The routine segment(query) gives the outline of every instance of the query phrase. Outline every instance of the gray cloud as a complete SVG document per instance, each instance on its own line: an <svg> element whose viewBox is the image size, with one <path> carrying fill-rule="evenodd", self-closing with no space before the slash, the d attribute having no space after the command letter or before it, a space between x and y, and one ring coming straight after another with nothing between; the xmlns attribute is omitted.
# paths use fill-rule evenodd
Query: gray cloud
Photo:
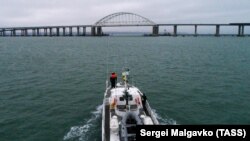
<svg viewBox="0 0 250 141"><path fill-rule="evenodd" d="M123 11L136 13L148 18L158 23L218 23L241 22L250 22L249 16L250 12L250 0L237 0L239 1L231 0L124 0L53 0L1 0L0 7L0 27L13 26L29 26L48 25L93 24L99 19L111 13Z"/></svg>

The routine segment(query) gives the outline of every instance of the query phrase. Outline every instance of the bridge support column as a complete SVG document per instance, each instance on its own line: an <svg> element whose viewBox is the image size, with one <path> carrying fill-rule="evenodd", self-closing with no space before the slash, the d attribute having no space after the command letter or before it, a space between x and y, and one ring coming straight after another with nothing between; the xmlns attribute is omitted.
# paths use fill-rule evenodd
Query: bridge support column
<svg viewBox="0 0 250 141"><path fill-rule="evenodd" d="M216 25L216 31L215 36L218 36L216 37L220 36L220 25Z"/></svg>
<svg viewBox="0 0 250 141"><path fill-rule="evenodd" d="M56 29L56 36L60 36L60 28L58 26Z"/></svg>
<svg viewBox="0 0 250 141"><path fill-rule="evenodd" d="M22 29L21 32L21 36L24 36L24 29Z"/></svg>
<svg viewBox="0 0 250 141"><path fill-rule="evenodd" d="M244 36L244 25L239 25L238 28L238 36L241 36L239 37Z"/></svg>
<svg viewBox="0 0 250 141"><path fill-rule="evenodd" d="M173 36L177 36L177 25L174 25L173 30Z"/></svg>
<svg viewBox="0 0 250 141"><path fill-rule="evenodd" d="M44 36L47 36L47 28L44 28Z"/></svg>
<svg viewBox="0 0 250 141"><path fill-rule="evenodd" d="M69 36L70 36L74 35L72 33L72 27L69 27Z"/></svg>
<svg viewBox="0 0 250 141"><path fill-rule="evenodd" d="M12 36L16 36L16 29L13 29L11 35Z"/></svg>
<svg viewBox="0 0 250 141"><path fill-rule="evenodd" d="M6 36L6 32L5 29L3 29L2 34L4 36Z"/></svg>
<svg viewBox="0 0 250 141"><path fill-rule="evenodd" d="M241 34L241 25L239 25L238 28L238 36L242 35Z"/></svg>
<svg viewBox="0 0 250 141"><path fill-rule="evenodd" d="M28 29L24 29L24 36L28 36Z"/></svg>
<svg viewBox="0 0 250 141"><path fill-rule="evenodd" d="M77 36L80 36L80 28L81 27L77 26Z"/></svg>
<svg viewBox="0 0 250 141"><path fill-rule="evenodd" d="M244 36L244 25L241 25L241 27L240 36Z"/></svg>
<svg viewBox="0 0 250 141"><path fill-rule="evenodd" d="M40 29L38 28L36 29L37 33L37 34L35 35L40 36Z"/></svg>
<svg viewBox="0 0 250 141"><path fill-rule="evenodd" d="M96 27L94 26L92 27L91 28L91 36L95 36L96 34Z"/></svg>
<svg viewBox="0 0 250 141"><path fill-rule="evenodd" d="M16 29L14 29L13 32L14 36L16 36Z"/></svg>
<svg viewBox="0 0 250 141"><path fill-rule="evenodd" d="M53 32L52 34L53 30L52 28L49 28L49 36L53 36Z"/></svg>
<svg viewBox="0 0 250 141"><path fill-rule="evenodd" d="M102 36L102 28L103 27L99 26L97 28L97 36Z"/></svg>
<svg viewBox="0 0 250 141"><path fill-rule="evenodd" d="M63 36L66 36L65 32L66 34L65 30L65 27L63 27Z"/></svg>
<svg viewBox="0 0 250 141"><path fill-rule="evenodd" d="M86 27L81 27L83 28L82 31L82 36L85 36L86 34Z"/></svg>
<svg viewBox="0 0 250 141"><path fill-rule="evenodd" d="M153 28L152 35L154 36L158 36L159 34L159 26L158 25L154 25Z"/></svg>
<svg viewBox="0 0 250 141"><path fill-rule="evenodd" d="M36 36L36 30L34 29L32 29L32 36Z"/></svg>
<svg viewBox="0 0 250 141"><path fill-rule="evenodd" d="M244 24L242 27L242 36L244 36Z"/></svg>
<svg viewBox="0 0 250 141"><path fill-rule="evenodd" d="M195 25L195 32L194 36L197 36L198 32L197 34L197 25Z"/></svg>

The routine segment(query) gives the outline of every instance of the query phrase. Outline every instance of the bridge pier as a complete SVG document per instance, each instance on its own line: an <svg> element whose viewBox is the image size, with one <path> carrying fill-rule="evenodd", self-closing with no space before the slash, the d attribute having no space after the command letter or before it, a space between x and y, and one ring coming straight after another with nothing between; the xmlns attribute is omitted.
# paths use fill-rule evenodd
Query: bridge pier
<svg viewBox="0 0 250 141"><path fill-rule="evenodd" d="M47 28L44 28L44 36L47 36Z"/></svg>
<svg viewBox="0 0 250 141"><path fill-rule="evenodd" d="M174 25L173 28L173 36L177 36L177 25Z"/></svg>
<svg viewBox="0 0 250 141"><path fill-rule="evenodd" d="M69 36L70 36L74 35L72 33L72 27L69 27Z"/></svg>
<svg viewBox="0 0 250 141"><path fill-rule="evenodd" d="M26 36L26 34L24 33L26 33L25 29L22 29L21 32L21 36Z"/></svg>
<svg viewBox="0 0 250 141"><path fill-rule="evenodd" d="M20 29L20 36L23 36L23 29Z"/></svg>
<svg viewBox="0 0 250 141"><path fill-rule="evenodd" d="M30 29L25 29L25 36L29 36L28 31Z"/></svg>
<svg viewBox="0 0 250 141"><path fill-rule="evenodd" d="M220 36L220 25L216 25L216 31L215 36L218 36L216 37Z"/></svg>
<svg viewBox="0 0 250 141"><path fill-rule="evenodd" d="M240 24L238 27L238 36L242 36L242 26Z"/></svg>
<svg viewBox="0 0 250 141"><path fill-rule="evenodd" d="M103 27L99 26L97 28L97 36L102 36L102 28Z"/></svg>
<svg viewBox="0 0 250 141"><path fill-rule="evenodd" d="M197 25L195 25L195 31L194 36L197 36L198 32L197 34Z"/></svg>
<svg viewBox="0 0 250 141"><path fill-rule="evenodd" d="M86 27L82 27L82 36L85 36L86 34Z"/></svg>
<svg viewBox="0 0 250 141"><path fill-rule="evenodd" d="M10 36L13 36L13 30L10 31Z"/></svg>
<svg viewBox="0 0 250 141"><path fill-rule="evenodd" d="M11 32L11 36L16 36L16 29L13 29Z"/></svg>
<svg viewBox="0 0 250 141"><path fill-rule="evenodd" d="M238 36L244 36L244 25L239 25L238 28Z"/></svg>
<svg viewBox="0 0 250 141"><path fill-rule="evenodd" d="M36 29L37 33L37 34L35 35L40 36L40 29L38 28Z"/></svg>
<svg viewBox="0 0 250 141"><path fill-rule="evenodd" d="M22 29L21 32L21 36L25 36L25 29Z"/></svg>
<svg viewBox="0 0 250 141"><path fill-rule="evenodd" d="M65 27L63 27L63 36L66 36L65 31Z"/></svg>
<svg viewBox="0 0 250 141"><path fill-rule="evenodd" d="M242 33L241 31L243 37L244 35L244 25L242 25Z"/></svg>
<svg viewBox="0 0 250 141"><path fill-rule="evenodd" d="M49 28L49 36L52 36L52 28Z"/></svg>
<svg viewBox="0 0 250 141"><path fill-rule="evenodd" d="M81 27L77 26L77 36L80 36L80 28Z"/></svg>
<svg viewBox="0 0 250 141"><path fill-rule="evenodd" d="M92 27L91 28L91 36L95 36L96 34L96 27L94 26Z"/></svg>
<svg viewBox="0 0 250 141"><path fill-rule="evenodd" d="M3 29L2 34L4 36L6 36L6 32L5 29Z"/></svg>
<svg viewBox="0 0 250 141"><path fill-rule="evenodd" d="M23 29L23 36L26 36L26 29Z"/></svg>
<svg viewBox="0 0 250 141"><path fill-rule="evenodd" d="M14 36L16 36L16 29L14 29L13 32Z"/></svg>
<svg viewBox="0 0 250 141"><path fill-rule="evenodd" d="M241 36L241 25L239 25L238 28L238 36Z"/></svg>
<svg viewBox="0 0 250 141"><path fill-rule="evenodd" d="M29 36L28 31L28 29L25 29L25 36Z"/></svg>
<svg viewBox="0 0 250 141"><path fill-rule="evenodd" d="M154 36L158 36L159 34L159 26L158 25L154 25L153 28L152 35Z"/></svg>
<svg viewBox="0 0 250 141"><path fill-rule="evenodd" d="M36 36L36 30L34 29L32 29L32 36Z"/></svg>
<svg viewBox="0 0 250 141"><path fill-rule="evenodd" d="M60 36L60 28L58 26L56 29L56 36Z"/></svg>

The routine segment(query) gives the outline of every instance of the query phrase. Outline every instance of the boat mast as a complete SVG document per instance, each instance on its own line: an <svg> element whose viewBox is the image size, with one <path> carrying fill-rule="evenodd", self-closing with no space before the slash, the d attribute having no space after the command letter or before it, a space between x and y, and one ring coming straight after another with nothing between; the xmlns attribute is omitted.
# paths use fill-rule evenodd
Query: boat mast
<svg viewBox="0 0 250 141"><path fill-rule="evenodd" d="M122 73L122 79L123 79L126 90L129 89L128 83L129 75L129 69L128 68L124 68L124 71Z"/></svg>

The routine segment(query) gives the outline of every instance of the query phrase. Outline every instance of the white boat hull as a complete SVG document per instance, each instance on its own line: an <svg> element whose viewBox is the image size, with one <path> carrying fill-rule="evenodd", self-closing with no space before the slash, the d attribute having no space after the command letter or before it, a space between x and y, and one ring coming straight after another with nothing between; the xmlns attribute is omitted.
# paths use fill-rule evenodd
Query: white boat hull
<svg viewBox="0 0 250 141"><path fill-rule="evenodd" d="M121 83L118 83L116 88L112 89L108 86L104 94L103 106L102 117L102 141L130 141L135 140L135 134L134 130L136 125L155 125L159 124L157 119L148 102L145 97L146 97L137 87L130 85L125 85Z"/></svg>

